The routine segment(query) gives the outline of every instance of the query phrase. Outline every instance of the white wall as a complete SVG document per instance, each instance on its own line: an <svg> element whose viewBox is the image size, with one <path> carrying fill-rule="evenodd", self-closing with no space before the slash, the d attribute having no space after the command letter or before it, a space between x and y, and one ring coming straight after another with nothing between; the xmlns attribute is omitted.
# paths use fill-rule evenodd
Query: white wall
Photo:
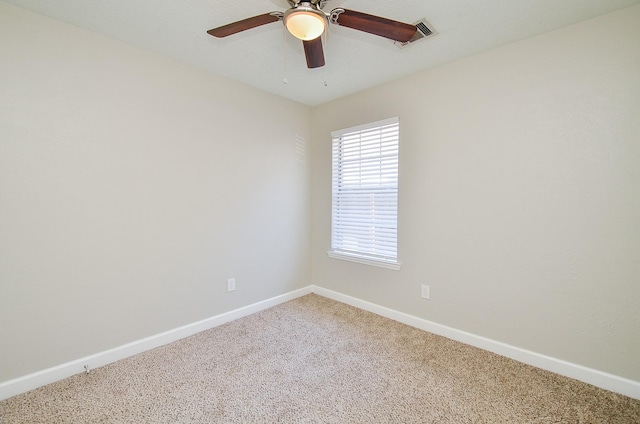
<svg viewBox="0 0 640 424"><path fill-rule="evenodd" d="M640 5L628 9L490 51L314 108L313 112L312 233L313 280L316 285L481 336L640 382L640 185ZM330 131L394 116L400 116L399 258L404 265L399 272L327 258L326 251L330 245ZM431 285L431 300L420 299L420 283Z"/></svg>
<svg viewBox="0 0 640 424"><path fill-rule="evenodd" d="M309 164L296 154L296 134L309 140L310 109L154 54L0 2L0 382L102 351L296 289L310 284ZM236 276L238 291L226 293L226 279Z"/></svg>

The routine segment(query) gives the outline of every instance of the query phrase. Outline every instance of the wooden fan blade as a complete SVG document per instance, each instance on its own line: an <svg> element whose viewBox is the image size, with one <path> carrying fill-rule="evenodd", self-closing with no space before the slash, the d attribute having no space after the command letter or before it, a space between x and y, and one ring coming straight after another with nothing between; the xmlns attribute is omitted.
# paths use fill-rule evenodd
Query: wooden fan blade
<svg viewBox="0 0 640 424"><path fill-rule="evenodd" d="M402 42L409 42L415 34L417 30L416 26L360 12L345 9L341 9L343 12L338 15L336 23L341 26L343 26Z"/></svg>
<svg viewBox="0 0 640 424"><path fill-rule="evenodd" d="M274 15L279 12L273 12L256 16L242 20L209 30L207 33L216 37L221 38L241 32L253 28L280 20L280 16Z"/></svg>
<svg viewBox="0 0 640 424"><path fill-rule="evenodd" d="M316 39L308 41L303 41L304 49L308 68L316 68L324 66L325 62L321 37L317 37Z"/></svg>

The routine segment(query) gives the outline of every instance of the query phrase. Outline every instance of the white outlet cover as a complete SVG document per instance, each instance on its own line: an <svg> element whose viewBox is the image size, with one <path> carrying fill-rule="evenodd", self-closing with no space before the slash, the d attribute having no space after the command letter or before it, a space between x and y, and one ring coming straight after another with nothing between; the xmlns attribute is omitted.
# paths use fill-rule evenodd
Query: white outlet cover
<svg viewBox="0 0 640 424"><path fill-rule="evenodd" d="M426 299L430 299L430 286L426 285L423 284L421 287L421 296Z"/></svg>
<svg viewBox="0 0 640 424"><path fill-rule="evenodd" d="M227 286L228 292L235 291L236 289L236 283L235 278L229 278L227 282Z"/></svg>

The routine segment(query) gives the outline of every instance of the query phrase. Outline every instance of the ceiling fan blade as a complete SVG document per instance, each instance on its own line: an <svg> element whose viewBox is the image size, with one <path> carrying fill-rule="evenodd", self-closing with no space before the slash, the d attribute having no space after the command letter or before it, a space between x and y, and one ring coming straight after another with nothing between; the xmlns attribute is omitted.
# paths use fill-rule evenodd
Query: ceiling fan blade
<svg viewBox="0 0 640 424"><path fill-rule="evenodd" d="M342 12L337 15L336 24L347 27L402 42L409 42L415 34L417 30L416 26L360 12L344 9L335 9L332 13L337 12Z"/></svg>
<svg viewBox="0 0 640 424"><path fill-rule="evenodd" d="M316 68L324 66L325 62L321 37L317 37L316 39L308 41L303 41L304 49L308 68Z"/></svg>
<svg viewBox="0 0 640 424"><path fill-rule="evenodd" d="M218 38L222 38L231 35L266 24L279 21L281 19L282 13L278 12L271 12L242 20L222 26L207 31L207 33Z"/></svg>

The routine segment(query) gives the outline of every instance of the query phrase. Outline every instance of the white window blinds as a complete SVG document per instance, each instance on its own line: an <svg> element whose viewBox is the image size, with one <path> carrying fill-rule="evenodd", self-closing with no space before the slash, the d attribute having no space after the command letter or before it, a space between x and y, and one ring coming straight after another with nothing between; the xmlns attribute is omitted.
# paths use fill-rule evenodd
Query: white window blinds
<svg viewBox="0 0 640 424"><path fill-rule="evenodd" d="M397 263L397 210L398 188L399 118L392 118L386 120L348 129L332 132L332 220L331 253L365 259L365 262Z"/></svg>

